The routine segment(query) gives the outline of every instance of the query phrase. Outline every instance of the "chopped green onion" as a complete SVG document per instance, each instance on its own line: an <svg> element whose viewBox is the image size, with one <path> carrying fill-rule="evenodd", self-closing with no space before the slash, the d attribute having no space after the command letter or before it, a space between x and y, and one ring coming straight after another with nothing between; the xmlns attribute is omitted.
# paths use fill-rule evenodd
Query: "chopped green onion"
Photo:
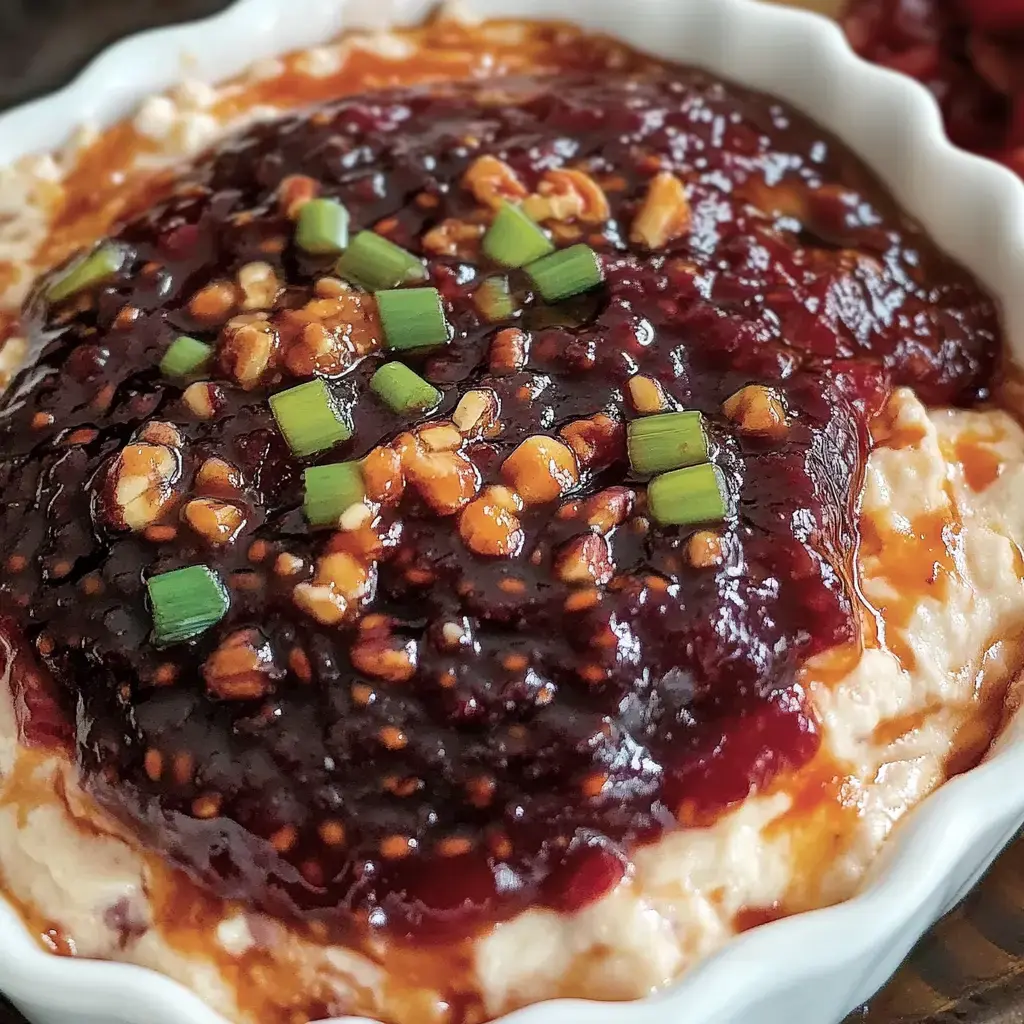
<svg viewBox="0 0 1024 1024"><path fill-rule="evenodd" d="M387 345L391 349L409 350L445 344L449 341L449 330L442 306L440 295L436 288L422 287L379 291L375 295Z"/></svg>
<svg viewBox="0 0 1024 1024"><path fill-rule="evenodd" d="M603 280L603 271L597 255L591 247L582 242L565 249L555 252L524 267L535 288L546 302L553 303L580 294L598 286Z"/></svg>
<svg viewBox="0 0 1024 1024"><path fill-rule="evenodd" d="M510 286L507 278L502 276L493 276L485 279L478 287L473 296L473 300L478 310L485 319L493 323L511 318L516 313L516 306L512 296Z"/></svg>
<svg viewBox="0 0 1024 1024"><path fill-rule="evenodd" d="M334 526L346 510L362 500L365 495L365 489L360 462L355 461L306 468L303 475L304 493L304 513L311 526Z"/></svg>
<svg viewBox="0 0 1024 1024"><path fill-rule="evenodd" d="M708 442L702 414L698 410L657 414L633 420L627 425L627 448L630 462L634 471L641 474L652 474L697 464L708 461Z"/></svg>
<svg viewBox="0 0 1024 1024"><path fill-rule="evenodd" d="M300 209L295 232L295 244L301 249L309 253L319 255L342 253L348 244L349 212L338 200L323 198L308 201Z"/></svg>
<svg viewBox="0 0 1024 1024"><path fill-rule="evenodd" d="M149 594L154 628L153 639L158 646L166 646L187 640L200 634L221 620L228 610L230 603L228 592L217 575L207 565L196 565L153 576L146 583Z"/></svg>
<svg viewBox="0 0 1024 1024"><path fill-rule="evenodd" d="M271 396L270 403L273 414L293 453L299 456L306 456L325 450L350 437L352 432L335 405L328 387L322 379L316 379Z"/></svg>
<svg viewBox="0 0 1024 1024"><path fill-rule="evenodd" d="M336 270L340 276L370 291L395 288L401 285L426 280L427 271L419 258L372 231L364 230L357 234L337 263Z"/></svg>
<svg viewBox="0 0 1024 1024"><path fill-rule="evenodd" d="M165 353L159 365L160 372L167 377L185 377L202 371L210 362L213 352L212 346L190 336L182 335L175 339Z"/></svg>
<svg viewBox="0 0 1024 1024"><path fill-rule="evenodd" d="M722 520L728 515L730 504L728 485L720 469L711 462L667 472L654 478L648 486L648 508L655 521L663 525L687 525Z"/></svg>
<svg viewBox="0 0 1024 1024"><path fill-rule="evenodd" d="M45 293L47 300L51 302L59 302L91 287L117 274L127 262L128 252L124 247L115 243L105 243L71 267L65 270L50 282Z"/></svg>
<svg viewBox="0 0 1024 1024"><path fill-rule="evenodd" d="M395 412L423 412L438 404L442 397L441 392L401 362L390 362L380 367L372 376L369 383L371 390Z"/></svg>
<svg viewBox="0 0 1024 1024"><path fill-rule="evenodd" d="M521 208L505 201L495 216L482 241L483 252L492 260L509 268L521 267L553 252L554 247L541 228L524 213Z"/></svg>

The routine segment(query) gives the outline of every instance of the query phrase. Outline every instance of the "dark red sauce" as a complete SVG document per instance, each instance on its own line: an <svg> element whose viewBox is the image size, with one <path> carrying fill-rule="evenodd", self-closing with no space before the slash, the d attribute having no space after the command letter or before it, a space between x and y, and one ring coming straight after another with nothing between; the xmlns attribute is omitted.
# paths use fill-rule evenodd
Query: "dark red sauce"
<svg viewBox="0 0 1024 1024"><path fill-rule="evenodd" d="M1012 169L1024 175L1024 4L1017 0L850 0L843 19L850 42L862 56L918 79L932 91L940 105L950 137L956 144L1006 163Z"/></svg>
<svg viewBox="0 0 1024 1024"><path fill-rule="evenodd" d="M809 656L858 637L850 572L870 419L893 384L912 385L927 403L971 403L986 396L999 344L994 304L900 215L859 163L819 129L774 101L684 68L631 77L610 72L502 82L503 97L483 103L477 84L369 95L247 131L196 164L177 194L119 230L133 256L123 272L88 300L50 309L37 295L26 315L36 358L3 398L0 476L3 605L45 665L92 791L151 845L214 890L281 914L416 935L457 934L536 902L575 910L621 879L635 845L716 813L809 761L820 737L796 671ZM545 169L571 165L606 183L611 219L586 231L605 267L600 290L551 308L529 294L524 275L511 274L523 311L506 324L483 323L470 297L487 261L433 256L427 261L455 334L447 349L409 361L445 393L434 419L446 419L467 389L490 386L501 398L501 433L463 449L487 484L521 440L605 413L596 456L566 501L625 486L636 508L609 536L609 572L588 604L554 572L560 551L591 528L548 502L524 511L522 551L511 557L481 558L463 544L453 516L440 516L411 490L385 517L375 596L361 614L386 616L388 640L415 652L415 673L391 683L353 666L359 623L322 627L293 602L295 580L271 569L281 551L312 561L335 540L306 526L300 505L302 465L362 456L411 424L379 405L365 385L382 355L355 358L329 381L355 426L354 439L306 464L289 453L268 410L267 395L300 382L280 358L250 391L218 369L223 398L210 420L192 414L156 367L171 340L183 331L215 343L218 329L191 316L188 303L199 289L255 260L270 262L287 286L276 306L300 307L332 262L297 254L277 194L286 175L307 174L350 209L354 228L375 227L418 254L423 234L447 218L473 220L481 206L459 182L482 153L503 158L531 192ZM618 423L634 415L624 391L636 372L654 378L678 406L703 410L711 424L713 456L737 498L735 514L720 529L721 563L698 569L685 557L692 529L654 528L643 515L644 481L631 476ZM108 468L125 445L154 419L177 426L184 493L168 506L156 533L132 532L110 524ZM232 588L228 617L195 641L158 650L151 642L145 578L199 561L215 567ZM198 467L215 455L240 471L245 525L233 543L213 549L178 519ZM628 242L629 230L654 173L668 170L685 182L693 217L691 231L654 252ZM208 690L201 667L239 629L261 650L265 687L258 697L231 700ZM744 436L722 413L722 402L750 382L773 385L791 413L786 438ZM526 366L503 375L488 369L496 333L513 325L530 337ZM470 640L451 648L443 624L460 623ZM42 741L58 731L46 711Z"/></svg>

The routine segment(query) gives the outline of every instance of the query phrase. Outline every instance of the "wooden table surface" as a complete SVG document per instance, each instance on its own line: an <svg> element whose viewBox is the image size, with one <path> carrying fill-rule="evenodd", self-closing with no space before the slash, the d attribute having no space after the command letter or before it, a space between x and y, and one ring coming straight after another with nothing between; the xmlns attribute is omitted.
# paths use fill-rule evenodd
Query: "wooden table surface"
<svg viewBox="0 0 1024 1024"><path fill-rule="evenodd" d="M845 1024L1024 1024L1024 839L1020 839L1005 853L975 892L921 942L904 967L871 1004L852 1014ZM227 5L227 0L0 0L0 108L60 85L102 47L122 36L141 29L211 14ZM24 1019L0 997L0 1024L25 1024ZM805 4L830 11L836 0L805 0Z"/></svg>

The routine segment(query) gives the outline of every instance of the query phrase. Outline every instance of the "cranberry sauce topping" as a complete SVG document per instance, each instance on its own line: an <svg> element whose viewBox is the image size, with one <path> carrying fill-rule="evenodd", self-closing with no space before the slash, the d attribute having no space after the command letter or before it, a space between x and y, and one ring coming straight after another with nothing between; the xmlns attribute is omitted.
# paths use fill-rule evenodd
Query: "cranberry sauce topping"
<svg viewBox="0 0 1024 1024"><path fill-rule="evenodd" d="M669 829L702 822L815 755L820 736L795 673L808 655L857 638L850 573L869 419L893 383L912 385L928 402L971 402L985 395L999 340L994 305L899 216L858 162L818 129L777 103L686 69L631 76L606 72L371 95L246 131L203 160L169 198L121 230L122 269L56 304L37 296L27 314L37 357L3 400L2 598L51 675L93 791L151 844L218 891L276 912L426 935L459 933L536 901L571 910L597 897L621 878L631 847ZM376 299L334 277L334 256L309 256L294 244L295 216L313 195L341 199L356 231L369 228L422 258L450 323L451 342L428 352L384 352ZM724 522L658 527L626 454L625 423L644 413L699 409L733 504ZM507 273L517 311L493 324L480 311L479 282L501 270L483 256L480 237L505 199L522 206L560 248L583 242L600 254L602 286L560 303L543 303L520 270ZM226 586L231 608L195 639L157 647L145 580L190 565L208 565ZM293 456L267 399L316 376L326 381L354 436L311 458ZM367 502L347 508L336 530L311 530L302 511L302 468L362 457ZM442 392L430 415L393 413L367 386L374 369L398 357ZM198 381L170 380L158 367L172 340L184 333L214 346L214 362Z"/></svg>

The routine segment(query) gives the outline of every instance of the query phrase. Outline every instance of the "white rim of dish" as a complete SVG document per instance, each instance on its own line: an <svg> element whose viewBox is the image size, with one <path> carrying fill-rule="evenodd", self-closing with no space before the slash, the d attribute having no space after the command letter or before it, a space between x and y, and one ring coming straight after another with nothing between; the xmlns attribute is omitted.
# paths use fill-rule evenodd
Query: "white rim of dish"
<svg viewBox="0 0 1024 1024"><path fill-rule="evenodd" d="M772 965L785 964L784 980L787 990L860 964L858 977L851 976L849 999L861 996L862 976L906 953L917 936L913 921L930 921L952 904L965 887L950 878L955 864L970 862L972 882L1024 818L1024 735L1019 715L984 764L949 781L915 810L888 844L862 893L837 906L801 914L743 933L662 993L638 1002L608 1004L566 999L538 1004L501 1019L505 1024L664 1024L674 1009L694 1024L746 1009L756 1015L759 998L772 994ZM255 60L329 39L350 25L344 3L324 4L322 0L237 0L226 11L204 20L134 35L106 49L62 90L0 115L0 165L25 152L53 149L64 140L53 135L54 122L69 129L86 119L108 124L128 115L141 98L174 85L183 75L178 54L194 50L201 55L193 70L215 81L238 73ZM723 25L740 23L766 47L771 38L786 37L786 49L825 63L843 88L873 99L872 110L889 119L893 142L921 165L901 183L889 182L898 201L913 209L913 191L937 165L978 203L980 231L990 231L1001 250L1012 255L1004 275L982 279L996 295L1014 295L1015 279L1024 282L1024 184L1006 168L956 149L945 137L937 104L921 84L858 59L835 24L819 15L742 0L714 0L715 12L704 2L703 15ZM223 1018L182 985L150 970L118 963L61 958L45 952L32 941L14 911L0 900L0 988L15 999L59 1011L113 1015L147 1024L227 1024ZM607 3L596 27L623 35L640 8L660 4L661 0L641 0L628 4ZM402 23L417 0L377 0L376 25ZM1005 326L1020 358L1024 351L1024 302L1007 311ZM717 52L708 54L708 65L720 64L742 44L720 31ZM123 69L145 59L145 81L132 80ZM232 43L214 58L210 36ZM746 977L761 979L744 997ZM783 95L783 89L747 82ZM948 186L937 191L956 202ZM900 119L897 108L913 115Z"/></svg>

